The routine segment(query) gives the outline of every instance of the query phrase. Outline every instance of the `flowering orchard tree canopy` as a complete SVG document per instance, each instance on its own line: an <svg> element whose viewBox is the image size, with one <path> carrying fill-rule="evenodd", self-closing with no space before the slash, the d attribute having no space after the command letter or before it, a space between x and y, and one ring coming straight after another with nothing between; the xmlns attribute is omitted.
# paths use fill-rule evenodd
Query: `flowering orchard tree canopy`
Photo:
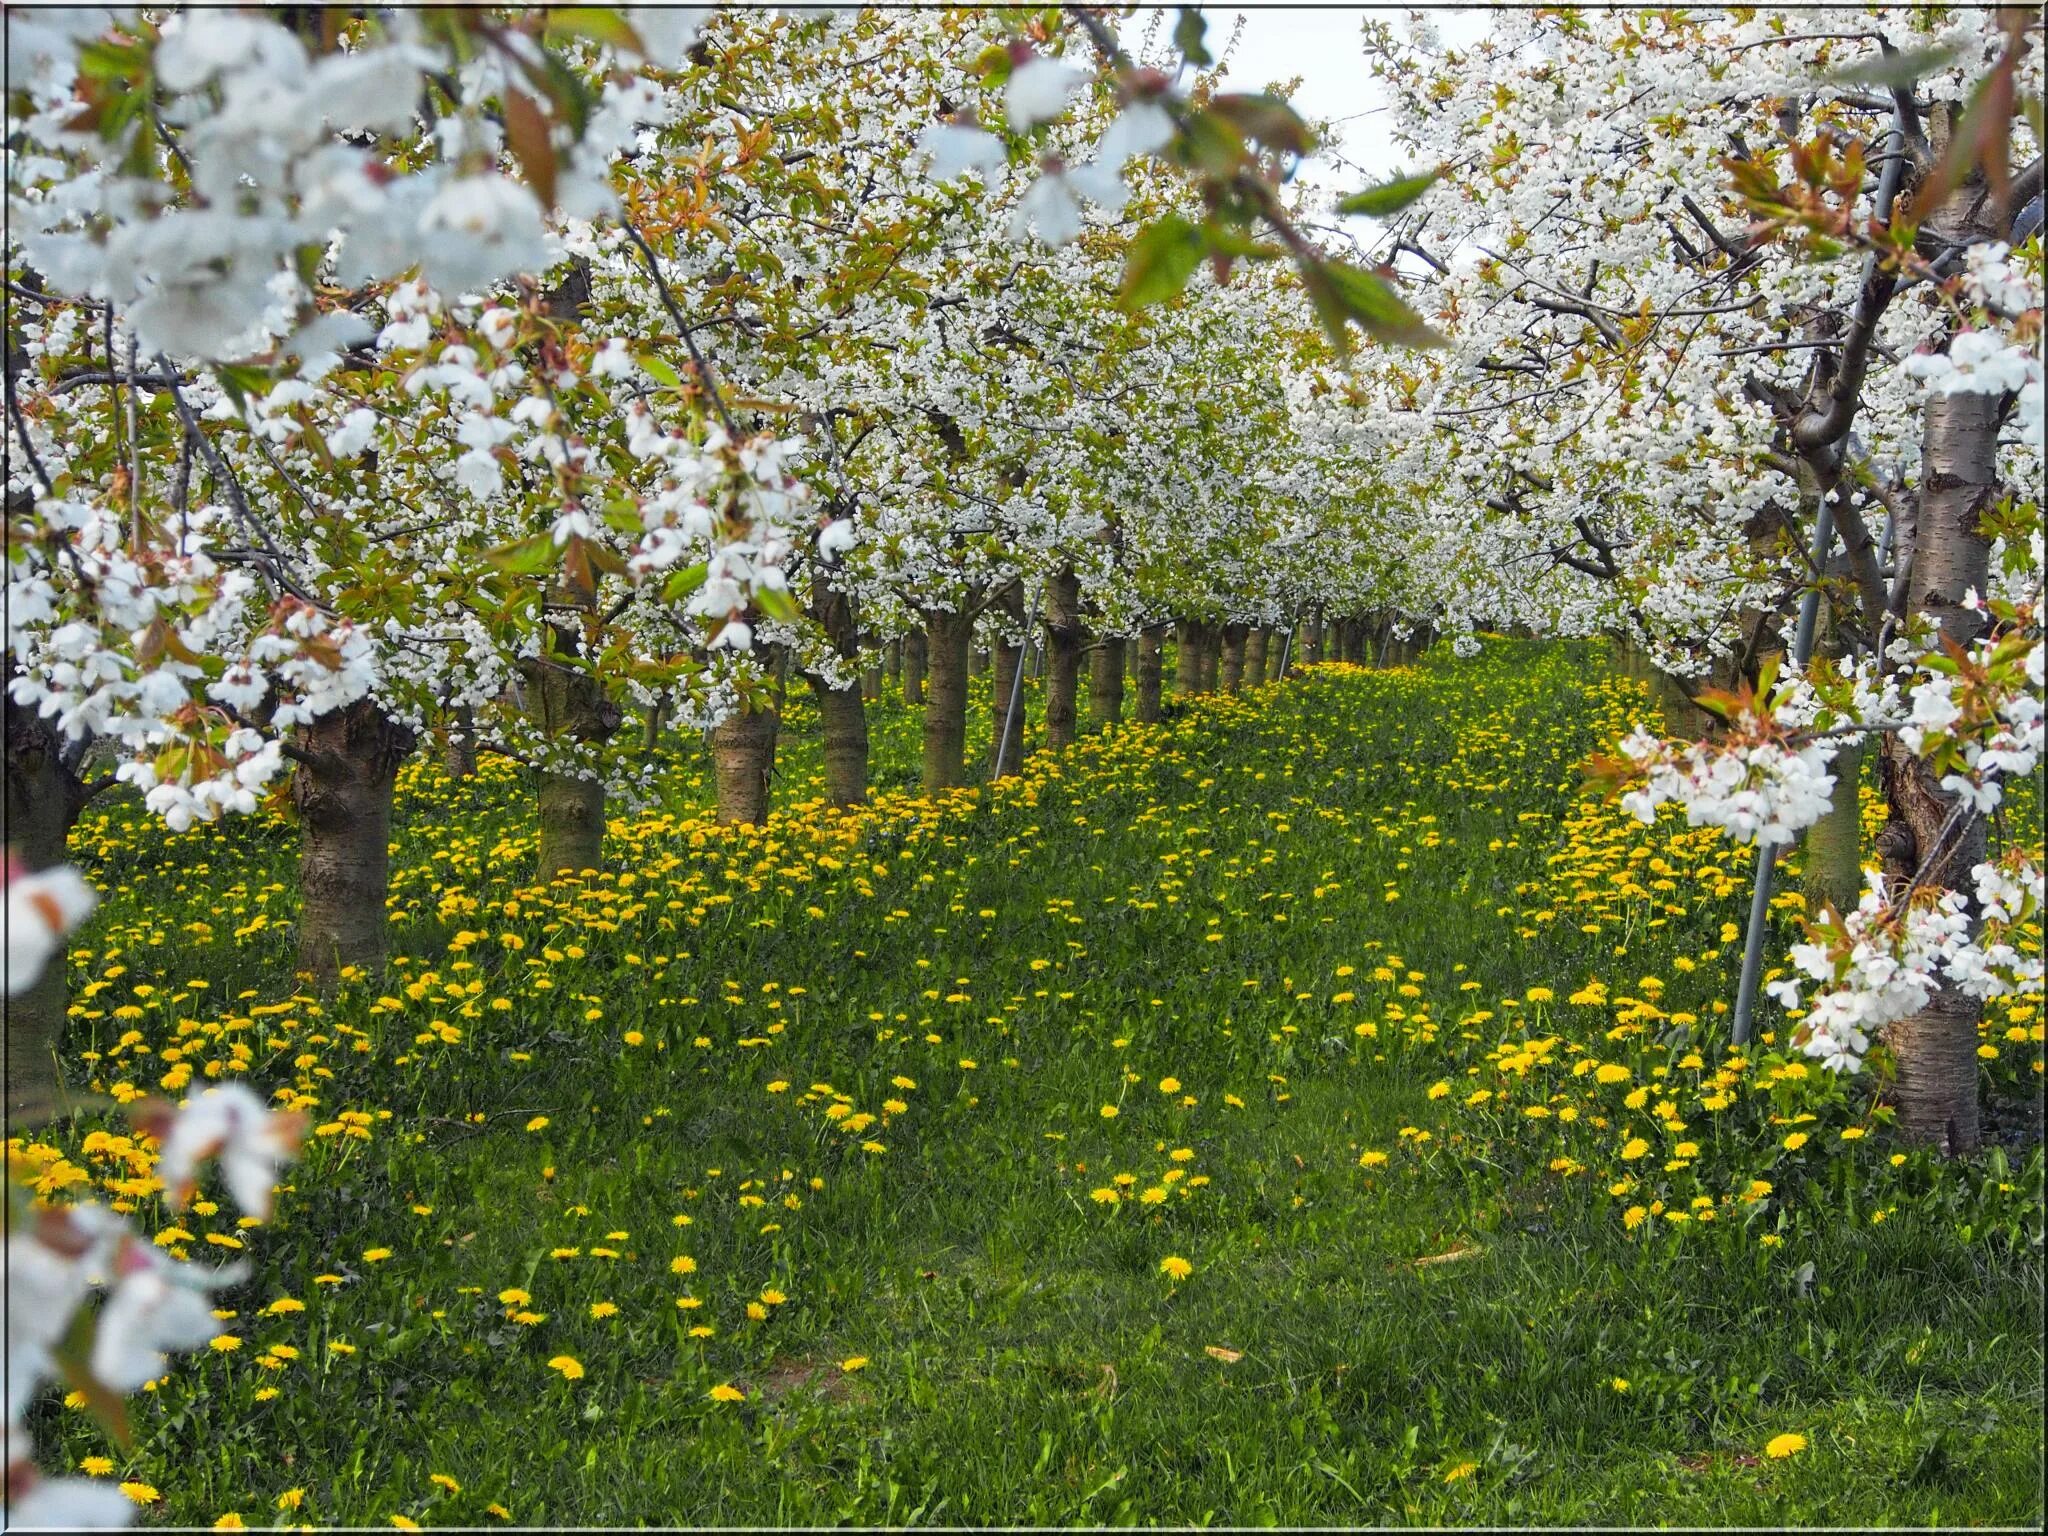
<svg viewBox="0 0 2048 1536"><path fill-rule="evenodd" d="M1692 685L1754 677L1800 595L1824 587L1839 618L1826 726L1886 726L1945 684L1911 580L1928 401L2000 401L1992 484L2030 486L2040 455L2038 136L2022 108L2041 78L2028 30L2005 13L1788 20L1760 13L1504 15L1464 54L1369 18L1361 39L1419 171L1340 205L1380 220L1379 269L1346 260L1286 176L1315 134L1281 99L1214 93L1200 16L1120 34L1107 12L889 13L739 11L33 13L10 21L10 89L24 129L10 160L10 695L72 741L102 739L173 826L252 806L288 760L319 756L319 722L365 706L408 739L482 710L493 746L574 775L618 775L607 726L564 730L517 704L536 676L599 678L621 706L710 723L761 703L778 656L843 691L874 642L1066 575L1104 634L1174 615L1270 624L1306 610L1388 612L1396 629L1514 622L1544 633L1619 632ZM1640 738L1628 750L1652 787L1740 833L1790 837L1826 797L1828 741L1682 771ZM1959 735L1954 773L1985 810L2031 748L2025 656L1994 661L1991 635L1958 635L2011 697ZM1989 510L1981 610L2003 634L2032 632L2041 540L2035 503L2009 495ZM814 588L854 615L831 630ZM1823 513L1843 547L1812 548Z"/></svg>
<svg viewBox="0 0 2048 1536"><path fill-rule="evenodd" d="M94 906L64 840L92 795L126 784L174 831L287 796L299 819L299 964L322 982L384 963L393 782L421 741L520 761L537 785L542 877L601 865L608 793L659 799L665 732L709 731L723 822L761 822L791 674L817 698L832 802L866 799L865 676L915 657L928 791L966 783L966 673L977 645L996 661L994 777L1015 771L1024 649L1044 649L1046 743L1071 744L1084 665L1098 720L1117 721L1131 655L1145 721L1159 719L1160 637L1175 625L1183 692L1277 672L1297 636L1354 661L1437 635L1470 658L1481 627L1612 641L1664 689L1664 730L1642 721L1588 765L1645 822L1669 806L1760 851L1753 961L1776 851L1846 819L1849 861L1769 987L1801 1051L1844 1074L1886 1043L1905 1132L1957 1152L1977 1143L1975 1025L1985 997L2042 985L2021 937L2044 903L2040 851L2006 837L1998 818L2042 761L2042 26L2029 10L1504 10L1475 45L1447 48L1426 21L1362 14L1358 41L1408 173L1326 204L1296 179L1319 134L1281 95L1230 92L1200 10L559 7L13 9L7 24L6 577L10 1106L54 1085L14 1077L62 1039L64 937ZM176 1278L108 1214L86 1205L7 1243L39 1301L9 1355L74 1376L108 1415L175 1350L202 1343L205 1284ZM259 1215L299 1127L228 1088L151 1116L174 1190L215 1152L239 1203ZM34 1482L9 1398L10 1509L88 1523L111 1515L96 1490ZM1871 754L1889 813L1866 879L1854 788ZM93 1285L112 1287L94 1337L65 1327Z"/></svg>

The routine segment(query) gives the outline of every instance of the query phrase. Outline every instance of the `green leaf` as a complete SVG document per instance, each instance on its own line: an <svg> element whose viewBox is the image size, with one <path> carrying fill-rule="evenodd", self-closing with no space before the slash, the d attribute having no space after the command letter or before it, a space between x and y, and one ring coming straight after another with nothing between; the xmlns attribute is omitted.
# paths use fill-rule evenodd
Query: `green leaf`
<svg viewBox="0 0 2048 1536"><path fill-rule="evenodd" d="M1338 203L1337 212L1345 214L1362 214L1377 217L1384 217L1396 212L1414 202L1439 179L1442 171L1438 169L1406 175L1348 196Z"/></svg>
<svg viewBox="0 0 2048 1536"><path fill-rule="evenodd" d="M1324 327L1340 355L1349 355L1348 323L1354 323L1375 339L1413 347L1443 346L1443 340L1402 300L1391 284L1377 274L1333 260L1302 265L1301 275Z"/></svg>
<svg viewBox="0 0 2048 1536"><path fill-rule="evenodd" d="M150 54L144 44L136 41L116 41L102 38L83 41L77 48L76 65L79 73L87 79L111 81L124 79L141 80L149 76Z"/></svg>
<svg viewBox="0 0 2048 1536"><path fill-rule="evenodd" d="M1203 232L1182 217L1167 213L1138 234L1128 248L1118 303L1128 312L1168 299L1182 290L1205 252Z"/></svg>
<svg viewBox="0 0 2048 1536"><path fill-rule="evenodd" d="M756 608L765 616L787 623L796 621L799 615L795 601L786 589L756 588L753 595Z"/></svg>
<svg viewBox="0 0 2048 1536"><path fill-rule="evenodd" d="M1179 12L1172 40L1188 64L1199 68L1211 65L1215 62L1205 44L1206 22L1198 7L1181 6Z"/></svg>
<svg viewBox="0 0 2048 1536"><path fill-rule="evenodd" d="M1228 176L1245 160L1246 150L1242 137L1222 115L1212 110L1189 111L1184 117L1185 130L1174 148L1179 159L1191 168L1213 176Z"/></svg>
<svg viewBox="0 0 2048 1536"><path fill-rule="evenodd" d="M485 560L497 569L513 575L535 575L551 570L557 563L559 552L550 534L538 534L485 552Z"/></svg>
<svg viewBox="0 0 2048 1536"><path fill-rule="evenodd" d="M665 582L662 594L665 602L680 603L705 584L709 570L704 562L675 571Z"/></svg>
<svg viewBox="0 0 2048 1536"><path fill-rule="evenodd" d="M81 1308L73 1317L64 1337L52 1353L65 1383L83 1397L87 1409L124 1453L133 1450L133 1439L124 1398L99 1382L91 1373L90 1363L96 1329L96 1314Z"/></svg>
<svg viewBox="0 0 2048 1536"><path fill-rule="evenodd" d="M1269 148L1296 155L1307 154L1315 145L1315 136L1293 108L1280 98L1267 94L1224 94L1212 98L1211 109L1229 121L1240 134Z"/></svg>
<svg viewBox="0 0 2048 1536"><path fill-rule="evenodd" d="M657 355L648 352L639 357L639 367L658 383L670 388L680 388L682 384L681 377L672 365Z"/></svg>
<svg viewBox="0 0 2048 1536"><path fill-rule="evenodd" d="M595 94L576 71L555 53L543 50L537 63L523 61L524 72L537 89L549 99L563 120L569 125L574 138L580 140L588 124L590 115L596 104Z"/></svg>
<svg viewBox="0 0 2048 1536"><path fill-rule="evenodd" d="M992 43L980 54L969 68L971 73L979 75L986 90L999 88L1009 79L1013 66L1008 49L1000 44Z"/></svg>
<svg viewBox="0 0 2048 1536"><path fill-rule="evenodd" d="M261 368L245 364L221 364L214 367L212 371L216 381L240 411L246 411L249 392L267 389L270 381L269 373Z"/></svg>
<svg viewBox="0 0 2048 1536"><path fill-rule="evenodd" d="M549 8L543 34L544 41L558 43L569 37L580 37L609 46L628 49L635 53L645 54L644 44L633 27L619 11L609 7L566 6Z"/></svg>
<svg viewBox="0 0 2048 1536"><path fill-rule="evenodd" d="M1215 256L1267 260L1284 254L1283 248L1268 242L1257 241L1241 226L1224 222L1213 216L1203 223L1200 231L1208 253Z"/></svg>

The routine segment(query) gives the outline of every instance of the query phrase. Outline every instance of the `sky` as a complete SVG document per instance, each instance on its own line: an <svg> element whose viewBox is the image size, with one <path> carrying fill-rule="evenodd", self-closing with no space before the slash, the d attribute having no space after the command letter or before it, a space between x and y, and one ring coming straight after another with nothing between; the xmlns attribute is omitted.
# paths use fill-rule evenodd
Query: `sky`
<svg viewBox="0 0 2048 1536"><path fill-rule="evenodd" d="M1212 51L1228 40L1240 16L1244 17L1244 30L1223 77L1225 88L1252 92L1299 74L1303 83L1293 100L1305 117L1339 119L1334 147L1339 163L1325 159L1302 170L1309 182L1352 190L1410 168L1387 138L1381 97L1369 74L1360 43L1360 22L1367 8L1348 6L1255 6L1225 4L1203 5ZM1463 46L1483 35L1489 19L1479 7L1417 7L1428 10L1446 46ZM1406 11L1376 7L1399 27Z"/></svg>

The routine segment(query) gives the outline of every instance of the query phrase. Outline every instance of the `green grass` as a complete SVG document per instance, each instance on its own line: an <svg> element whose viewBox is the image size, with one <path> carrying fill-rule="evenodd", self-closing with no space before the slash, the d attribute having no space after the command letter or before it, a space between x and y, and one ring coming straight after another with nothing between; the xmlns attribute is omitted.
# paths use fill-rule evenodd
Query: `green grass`
<svg viewBox="0 0 2048 1536"><path fill-rule="evenodd" d="M1609 1044L1610 1011L1501 1007L1502 997L1654 973L1710 1036L1738 954L1717 935L1746 906L1745 857L1668 821L1651 833L1581 803L1575 766L1629 706L1580 652L1495 644L1481 660L1385 674L1334 670L1034 765L1025 785L933 815L894 799L859 827L859 862L820 814L729 839L700 832L701 764L667 776L673 813L620 820L607 856L634 886L534 893L527 791L509 770L457 787L422 772L403 798L393 861L404 964L312 1011L225 1032L197 1059L249 1042L251 1080L317 1094L316 1119L389 1110L368 1138L316 1136L272 1225L245 1235L259 1276L230 1300L241 1350L175 1366L124 1456L80 1413L43 1405L36 1429L70 1461L101 1451L164 1494L152 1519L473 1524L498 1500L520 1524L2039 1523L2041 1517L2040 1162L1897 1167L1865 1092L1786 1080L1696 1124L1697 1166L1657 1177L1674 1210L1695 1187L1721 1200L1719 1221L1626 1228L1607 1189L1613 1135L1462 1102L1469 1083L1507 1083L1500 1051L1559 1032L1671 1084L1690 1076L1640 1028ZM163 1062L110 1048L132 1026L160 1051L177 1025L288 997L290 828L267 822L167 839L116 806L78 838L115 893L75 959L78 986L126 966L73 1023L81 1079L154 1088ZM1571 900L1609 832L1615 868L1633 842L1722 870L1659 899ZM876 712L877 787L909 784L919 715L893 698ZM816 748L799 707L784 741L781 805L815 794ZM1991 1065L1994 1086L2034 1093L2038 1040ZM1168 1193L1159 1205L1092 1199L1119 1172ZM1814 1149L1788 1154L1769 1114L1813 1113ZM832 1093L881 1118L851 1135L824 1118ZM1391 956L1424 978L1411 999L1369 978ZM141 981L159 987L133 1026L110 1017ZM503 1288L530 1290L540 1325L509 1322ZM743 1305L771 1285L789 1298L752 1323ZM302 1352L274 1373L253 1358L279 1340ZM435 1017L462 1029L458 1043L414 1042ZM1729 1203L1753 1176L1777 1186L1766 1202ZM1783 1460L1763 1448L1788 1431L1811 1445ZM431 966L441 980L412 1000L400 984ZM303 1299L305 1313L260 1317L275 1295ZM485 933L459 973L450 937ZM465 1016L449 979L484 983ZM225 1204L193 1237L235 1230ZM1561 1148L1591 1171L1552 1172Z"/></svg>

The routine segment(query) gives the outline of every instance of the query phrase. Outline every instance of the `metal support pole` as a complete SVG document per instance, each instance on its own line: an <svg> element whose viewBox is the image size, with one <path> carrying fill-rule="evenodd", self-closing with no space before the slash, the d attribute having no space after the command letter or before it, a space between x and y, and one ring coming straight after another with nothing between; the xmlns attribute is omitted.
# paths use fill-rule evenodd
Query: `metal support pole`
<svg viewBox="0 0 2048 1536"><path fill-rule="evenodd" d="M1732 1026L1732 1042L1739 1046L1748 1044L1762 961L1762 939L1778 845L1760 849L1741 978ZM1901 114L1895 110L1887 135L1885 167L1881 174L1876 203L1876 219L1888 223L1903 171L1905 126ZM1794 666L1802 671L1810 658L1820 594L1817 586L1805 595L1794 647ZM1817 512L1810 563L1816 574L1825 570L1833 535L1831 498L1824 497ZM1862 277L1867 284L1876 269L1877 254L1873 251L1865 260Z"/></svg>
<svg viewBox="0 0 2048 1536"><path fill-rule="evenodd" d="M1732 1043L1741 1047L1749 1042L1761 969L1763 944L1775 865L1781 844L1759 847L1750 915L1745 938L1744 957L1732 1025ZM1817 582L1803 599L1793 650L1794 669L1803 671L1811 657L1821 594ZM1823 497L1816 515L1810 562L1815 571L1824 570L1833 540L1832 498Z"/></svg>
<svg viewBox="0 0 2048 1536"><path fill-rule="evenodd" d="M1294 632L1300 621L1298 616L1283 634L1283 646L1274 679L1276 683L1285 679L1291 656L1291 643Z"/></svg>
<svg viewBox="0 0 2048 1536"><path fill-rule="evenodd" d="M1794 666L1803 670L1811 655L1817 621L1821 593L1818 576L1803 598L1793 649ZM1824 572L1833 537L1833 496L1822 497L1816 516L1813 544L1813 566L1816 572Z"/></svg>
<svg viewBox="0 0 2048 1536"><path fill-rule="evenodd" d="M1025 634L1019 644L1017 659L1014 668L1011 694L1006 706L1002 731L995 762L996 778L1002 778L1007 752L1018 710L1025 667L1038 620L1038 604L1034 602Z"/></svg>

